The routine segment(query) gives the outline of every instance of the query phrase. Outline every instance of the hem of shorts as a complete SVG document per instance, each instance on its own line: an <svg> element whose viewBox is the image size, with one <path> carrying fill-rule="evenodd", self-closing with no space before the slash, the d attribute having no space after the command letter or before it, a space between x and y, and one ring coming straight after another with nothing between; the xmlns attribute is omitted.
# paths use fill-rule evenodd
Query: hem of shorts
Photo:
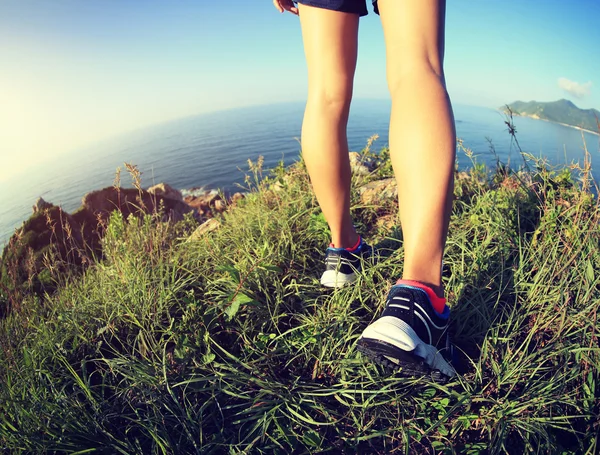
<svg viewBox="0 0 600 455"><path fill-rule="evenodd" d="M309 2L308 2L301 0L294 0L295 3L299 3L304 4L307 6L317 7L322 9L326 9L345 13L358 15L359 17L363 17L368 15L368 10L366 9L359 12L353 11L345 11L337 9L329 8L325 6L317 6L313 5Z"/></svg>

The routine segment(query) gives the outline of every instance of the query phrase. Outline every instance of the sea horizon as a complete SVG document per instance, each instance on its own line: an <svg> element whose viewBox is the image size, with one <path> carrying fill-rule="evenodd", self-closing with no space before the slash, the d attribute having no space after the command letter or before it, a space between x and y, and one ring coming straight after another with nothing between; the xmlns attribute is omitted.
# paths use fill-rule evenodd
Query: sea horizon
<svg viewBox="0 0 600 455"><path fill-rule="evenodd" d="M281 160L286 166L298 159L300 148L299 140L304 102L287 102L222 110L176 119L118 134L87 147L62 155L52 162L32 167L23 175L0 183L0 245L4 245L13 233L29 216L34 202L40 197L71 212L79 206L81 199L86 193L113 185L116 168L126 162L136 164L143 173L142 184L144 188L164 182L180 190L196 188L233 192L244 179L242 169L247 168L247 159L255 160L262 155L265 159L265 168L272 168ZM583 137L592 156L598 152L598 138L591 132L585 132L578 128L553 122L540 122L524 116L514 116L518 139L524 152L547 158L553 166L583 159ZM509 135L503 114L499 109L455 104L457 135L481 162L492 165L496 158L514 163L519 153ZM387 132L390 101L382 99L360 99L353 102L348 130L350 151L361 151L370 136L379 135L372 149L378 151L387 145ZM465 155L458 151L457 156L459 167L465 168L470 165ZM132 186L125 181L123 187Z"/></svg>

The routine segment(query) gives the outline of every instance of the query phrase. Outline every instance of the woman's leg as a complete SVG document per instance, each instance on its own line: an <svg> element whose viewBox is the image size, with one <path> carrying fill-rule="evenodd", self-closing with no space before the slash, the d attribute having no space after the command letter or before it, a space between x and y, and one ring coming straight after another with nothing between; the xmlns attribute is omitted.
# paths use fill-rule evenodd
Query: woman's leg
<svg viewBox="0 0 600 455"><path fill-rule="evenodd" d="M456 373L451 365L452 349L448 332L450 311L443 296L441 277L441 264L452 203L455 136L453 117L449 99L445 86L442 67L444 40L444 0L379 0L378 4L385 36L387 60L387 77L392 99L389 142L393 165L397 181L405 254L403 280L391 289L380 317L366 328L357 342L358 350L375 361L399 369L406 375L432 374L434 378L454 377Z"/></svg>
<svg viewBox="0 0 600 455"><path fill-rule="evenodd" d="M353 80L357 57L358 15L333 11L299 4L299 12L308 71L308 96L302 128L302 153L319 204L330 227L334 246L340 248L347 248L355 245L358 237L354 229L350 213L350 169L346 128L352 94Z"/></svg>
<svg viewBox="0 0 600 455"><path fill-rule="evenodd" d="M445 0L379 0L378 4L386 42L387 76L392 102L389 138L390 150L398 187L400 215L404 241L405 257L403 279L418 281L431 287L439 297L444 297L441 279L441 265L453 200L453 172L455 160L455 130L452 109L445 85L443 69Z"/></svg>

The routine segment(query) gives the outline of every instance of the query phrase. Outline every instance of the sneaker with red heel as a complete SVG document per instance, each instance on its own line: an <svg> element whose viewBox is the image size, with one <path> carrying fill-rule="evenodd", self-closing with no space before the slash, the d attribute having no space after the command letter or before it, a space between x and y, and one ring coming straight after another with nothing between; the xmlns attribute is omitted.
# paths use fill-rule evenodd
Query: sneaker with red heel
<svg viewBox="0 0 600 455"><path fill-rule="evenodd" d="M391 289L387 298L385 308L380 317L366 328L357 342L357 350L377 363L410 376L432 375L435 379L440 380L454 377L456 373L451 364L452 350L448 333L450 312L445 299L436 296L432 289L418 282L407 280L400 280Z"/></svg>
<svg viewBox="0 0 600 455"><path fill-rule="evenodd" d="M325 270L322 275L320 281L322 286L330 288L339 288L354 282L362 270L363 262L372 258L373 254L373 248L369 245L359 236L356 244L351 248L335 248L332 244L327 250L325 260Z"/></svg>

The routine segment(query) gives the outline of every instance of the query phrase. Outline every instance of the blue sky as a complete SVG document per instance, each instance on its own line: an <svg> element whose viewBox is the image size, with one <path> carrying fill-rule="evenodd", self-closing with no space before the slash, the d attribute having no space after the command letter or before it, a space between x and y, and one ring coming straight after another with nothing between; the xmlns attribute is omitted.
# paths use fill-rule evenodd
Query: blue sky
<svg viewBox="0 0 600 455"><path fill-rule="evenodd" d="M21 173L31 166L91 143L122 132L176 118L241 106L303 100L306 94L305 65L298 19L290 14L279 15L269 0L254 1L180 0L171 2L150 0L2 0L0 8L0 181ZM600 108L600 60L598 50L600 39L600 2L593 0L560 1L556 0L495 1L449 0L447 8L446 50L445 68L449 92L454 103L494 107L517 100L551 101L566 97L582 108ZM358 66L354 90L356 98L387 98L383 38L379 19L372 12L361 20Z"/></svg>

